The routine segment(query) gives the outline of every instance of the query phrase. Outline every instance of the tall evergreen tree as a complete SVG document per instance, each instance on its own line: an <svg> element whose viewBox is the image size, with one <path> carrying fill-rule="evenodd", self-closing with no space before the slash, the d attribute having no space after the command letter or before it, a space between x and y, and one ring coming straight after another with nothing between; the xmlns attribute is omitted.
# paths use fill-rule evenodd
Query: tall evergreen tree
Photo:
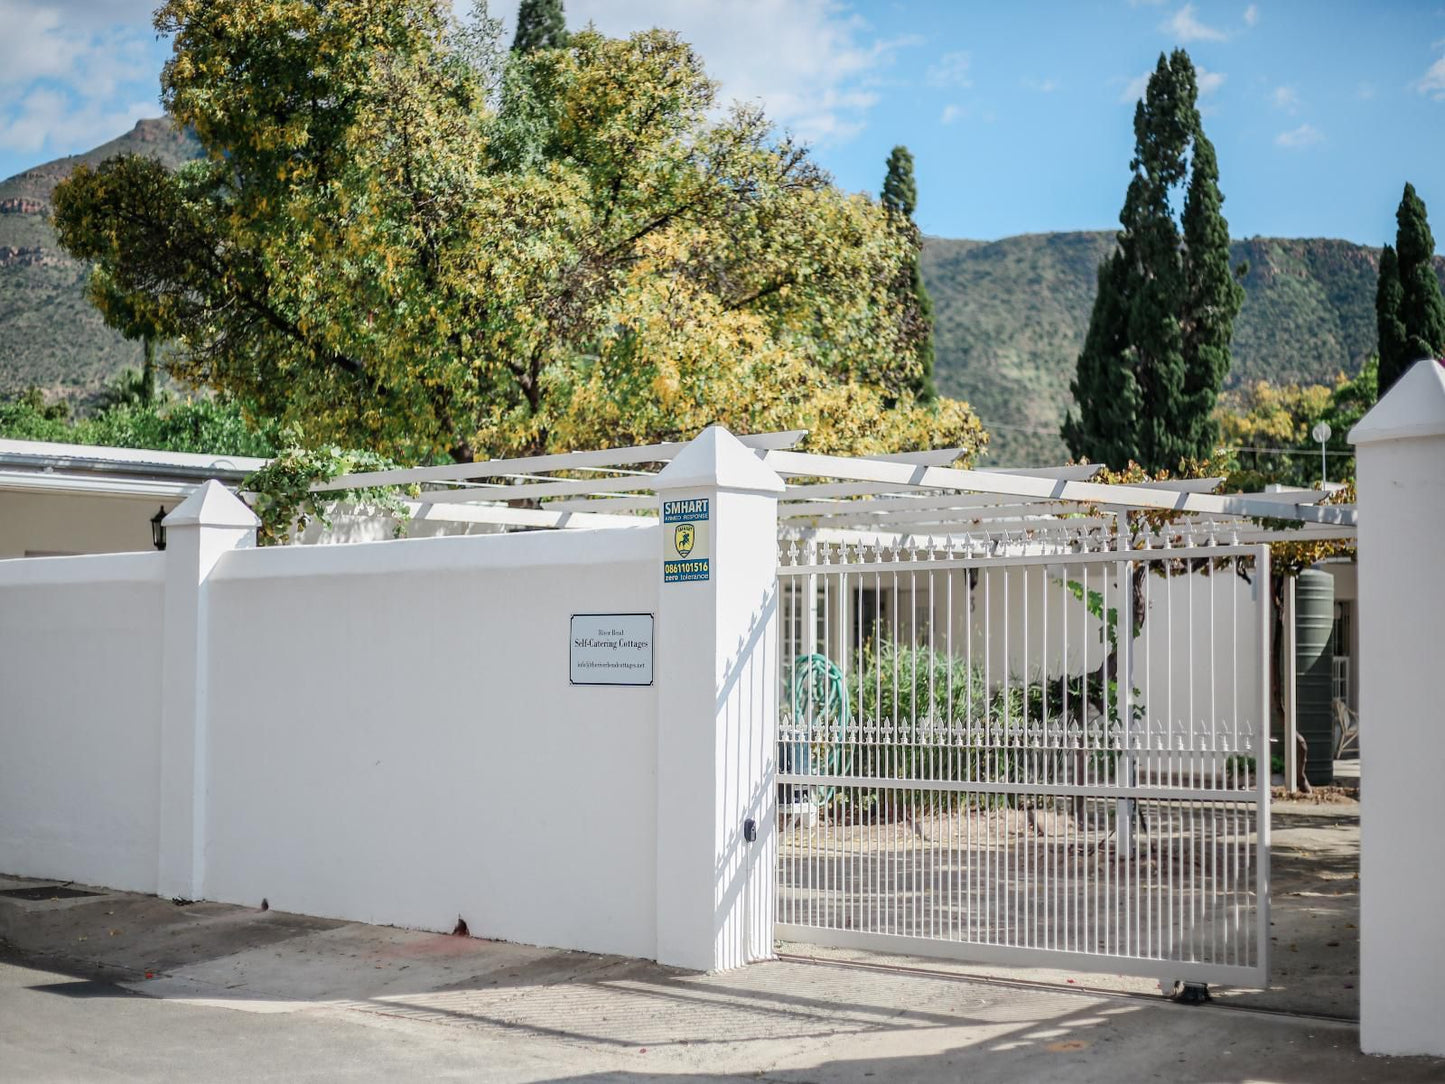
<svg viewBox="0 0 1445 1084"><path fill-rule="evenodd" d="M1229 343L1244 293L1229 268L1228 227L1224 218L1215 151L1204 134L1197 107L1197 79L1187 52L1177 49L1170 57L1161 56L1134 117L1135 152L1115 250L1101 265L1091 322L1071 387L1079 412L1067 415L1061 432L1072 453L1119 469L1132 460L1149 469L1176 469L1182 459L1211 455L1218 435L1211 414L1230 362ZM1177 223L1173 209L1185 182L1183 218Z"/></svg>
<svg viewBox="0 0 1445 1084"><path fill-rule="evenodd" d="M568 41L563 4L563 0L521 0L518 13L516 30L512 47L515 52L527 53L539 49L565 47Z"/></svg>
<svg viewBox="0 0 1445 1084"><path fill-rule="evenodd" d="M1375 302L1377 321L1377 334L1379 365L1378 381L1381 390L1387 390L1402 373L1409 361L1406 343L1406 333L1401 317L1402 290L1397 255L1393 246L1386 244L1381 253Z"/></svg>
<svg viewBox="0 0 1445 1084"><path fill-rule="evenodd" d="M904 297L904 310L916 324L915 335L919 372L913 383L914 395L922 402L931 402L937 398L934 376L934 316L931 298L923 282L920 269L921 235L913 217L918 202L912 154L902 145L893 148L888 159L886 176L879 200L898 228L908 231L914 254L897 288Z"/></svg>
<svg viewBox="0 0 1445 1084"><path fill-rule="evenodd" d="M1406 183L1397 212L1397 233L1395 251L1398 267L1400 297L1398 313L1403 339L1400 356L1387 366L1383 337L1381 343L1380 391L1383 395L1412 363L1422 358L1442 356L1445 352L1445 304L1433 263L1435 246L1428 222L1426 207L1410 183Z"/></svg>

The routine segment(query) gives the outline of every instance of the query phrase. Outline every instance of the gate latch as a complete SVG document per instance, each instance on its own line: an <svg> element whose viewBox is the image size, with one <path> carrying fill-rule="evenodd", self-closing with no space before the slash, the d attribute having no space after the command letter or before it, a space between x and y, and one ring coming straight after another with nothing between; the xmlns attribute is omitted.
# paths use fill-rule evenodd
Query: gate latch
<svg viewBox="0 0 1445 1084"><path fill-rule="evenodd" d="M745 841L752 842L756 840L757 836L757 825L754 819L749 818L744 820L743 827L743 834Z"/></svg>

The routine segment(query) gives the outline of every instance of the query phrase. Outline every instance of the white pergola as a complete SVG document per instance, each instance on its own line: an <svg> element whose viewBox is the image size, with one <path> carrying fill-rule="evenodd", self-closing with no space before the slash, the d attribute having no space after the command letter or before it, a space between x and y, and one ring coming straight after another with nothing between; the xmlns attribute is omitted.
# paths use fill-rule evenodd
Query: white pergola
<svg viewBox="0 0 1445 1084"><path fill-rule="evenodd" d="M1242 542L1354 538L1356 517L1354 505L1326 504L1327 492L1299 489L1224 495L1214 493L1220 477L1118 485L1095 482L1100 467L1079 464L1036 468L956 468L964 450L952 448L866 457L822 455L794 450L808 434L795 430L738 437L788 484L779 504L780 532L836 541L1030 537L1053 530L1077 534L1093 526L1111 528L1123 512L1143 510L1180 513L1181 528ZM656 474L687 445L684 441L640 446L351 474L312 487L344 499L347 491L378 486L417 486L421 492L409 498L421 517L488 523L502 529L632 527L656 520Z"/></svg>

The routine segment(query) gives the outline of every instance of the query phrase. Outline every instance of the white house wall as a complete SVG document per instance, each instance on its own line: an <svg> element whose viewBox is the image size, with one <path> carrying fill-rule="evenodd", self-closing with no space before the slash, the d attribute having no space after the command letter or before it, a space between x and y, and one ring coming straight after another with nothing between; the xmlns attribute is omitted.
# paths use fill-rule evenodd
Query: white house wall
<svg viewBox="0 0 1445 1084"><path fill-rule="evenodd" d="M115 553L153 550L150 520L163 502L153 497L115 497L92 494L55 494L0 491L0 559L38 555ZM178 502L173 498L163 501L168 511Z"/></svg>
<svg viewBox="0 0 1445 1084"><path fill-rule="evenodd" d="M1141 636L1136 640L1134 684L1151 728L1182 734L1191 732L1217 739L1216 749L1239 749L1239 734L1260 735L1263 687L1270 671L1261 654L1258 590L1267 588L1253 572L1248 582L1229 569L1167 577L1149 575L1144 582L1148 608ZM1204 743L1196 740L1191 747L1203 749Z"/></svg>
<svg viewBox="0 0 1445 1084"><path fill-rule="evenodd" d="M0 562L0 870L143 891L154 890L157 864L163 555L150 553Z"/></svg>

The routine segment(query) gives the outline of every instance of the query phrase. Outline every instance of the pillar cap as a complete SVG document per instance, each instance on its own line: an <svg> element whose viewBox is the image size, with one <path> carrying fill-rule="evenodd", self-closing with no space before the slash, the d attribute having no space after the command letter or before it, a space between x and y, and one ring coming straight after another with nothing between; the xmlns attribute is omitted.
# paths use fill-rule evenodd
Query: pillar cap
<svg viewBox="0 0 1445 1084"><path fill-rule="evenodd" d="M217 480L211 479L198 486L175 508L164 518L163 524L168 530L179 527L255 528L261 523L250 508Z"/></svg>
<svg viewBox="0 0 1445 1084"><path fill-rule="evenodd" d="M1361 445L1410 438L1445 436L1445 369L1439 361L1423 359L1414 363L1396 382L1379 402L1351 429L1348 438L1352 444Z"/></svg>
<svg viewBox="0 0 1445 1084"><path fill-rule="evenodd" d="M753 450L744 445L722 426L710 426L691 442L656 476L657 490L672 490L706 488L780 495L786 491L786 485L778 474L761 461Z"/></svg>

